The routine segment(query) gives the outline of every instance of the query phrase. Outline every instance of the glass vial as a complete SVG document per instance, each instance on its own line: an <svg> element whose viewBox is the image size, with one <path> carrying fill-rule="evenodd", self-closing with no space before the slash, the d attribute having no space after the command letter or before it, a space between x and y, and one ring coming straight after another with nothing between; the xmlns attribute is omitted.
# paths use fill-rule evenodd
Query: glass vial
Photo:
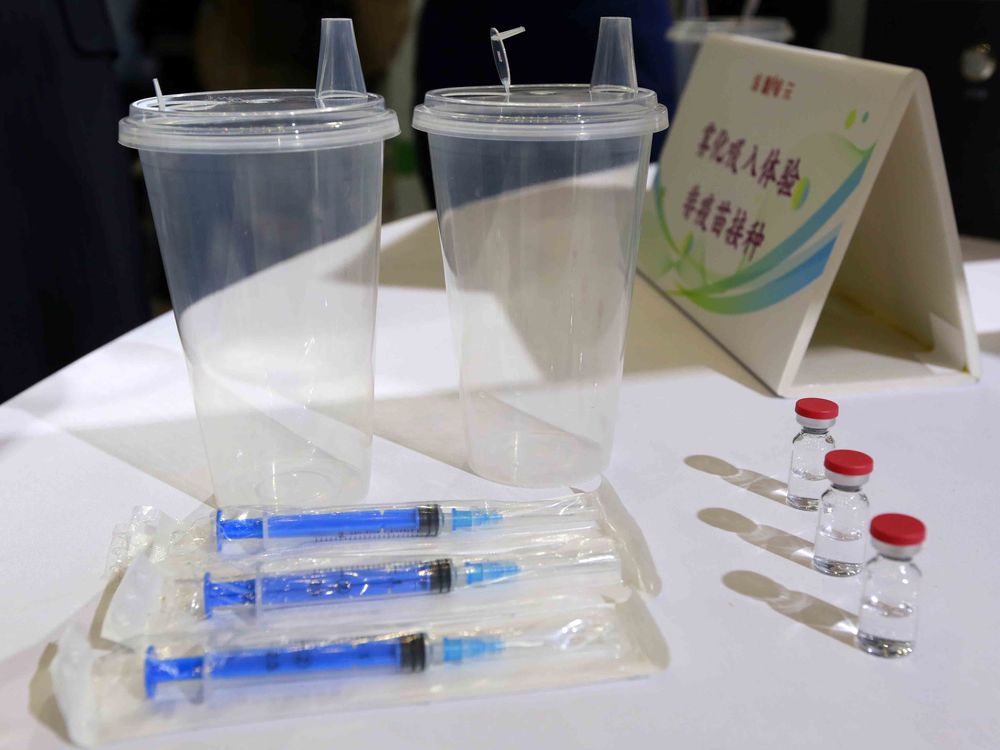
<svg viewBox="0 0 1000 750"><path fill-rule="evenodd" d="M792 454L786 501L789 506L801 510L817 510L819 498L826 486L824 460L827 453L835 448L835 442L829 430L835 423L840 409L835 402L819 398L804 398L797 401L795 406L796 418L802 429L792 441Z"/></svg>
<svg viewBox="0 0 1000 750"><path fill-rule="evenodd" d="M819 513L812 566L816 571L833 576L852 576L860 572L865 561L866 541L869 513L869 500L860 489L868 480L873 470L873 459L865 453L851 450L833 450L826 454L825 463L826 475L832 485L821 497L819 503Z"/></svg>
<svg viewBox="0 0 1000 750"><path fill-rule="evenodd" d="M918 594L922 573L912 560L926 538L926 528L919 519L904 514L881 514L872 520L870 530L872 544L877 554L865 566L863 574L863 591L860 609L857 641L859 648L868 653L883 657L902 657L912 652L916 634L918 610Z"/></svg>

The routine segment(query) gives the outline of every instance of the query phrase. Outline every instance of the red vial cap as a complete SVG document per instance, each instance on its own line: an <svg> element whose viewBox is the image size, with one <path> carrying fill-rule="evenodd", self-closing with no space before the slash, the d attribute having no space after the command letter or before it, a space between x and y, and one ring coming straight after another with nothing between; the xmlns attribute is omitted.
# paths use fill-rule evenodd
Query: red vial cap
<svg viewBox="0 0 1000 750"><path fill-rule="evenodd" d="M796 414L808 419L825 420L834 419L838 417L839 411L839 407L837 403L826 399L818 398L802 398L797 401L795 407Z"/></svg>
<svg viewBox="0 0 1000 750"><path fill-rule="evenodd" d="M847 476L864 476L872 473L874 466L873 458L862 452L851 450L838 449L828 452L825 456L824 466L828 471Z"/></svg>
<svg viewBox="0 0 1000 750"><path fill-rule="evenodd" d="M923 543L926 537L926 528L923 522L916 518L905 514L892 513L878 515L872 519L870 526L871 536L875 539L894 546L903 547L918 545Z"/></svg>

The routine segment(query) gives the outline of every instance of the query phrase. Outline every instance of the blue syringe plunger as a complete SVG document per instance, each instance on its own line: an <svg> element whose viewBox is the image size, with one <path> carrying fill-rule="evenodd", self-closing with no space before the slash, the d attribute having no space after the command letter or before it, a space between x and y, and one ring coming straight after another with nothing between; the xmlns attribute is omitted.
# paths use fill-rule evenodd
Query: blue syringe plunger
<svg viewBox="0 0 1000 750"><path fill-rule="evenodd" d="M210 572L205 572L203 579L203 600L204 616L209 619L216 607L234 607L253 606L256 599L256 582L254 578L247 579L223 581L212 580Z"/></svg>
<svg viewBox="0 0 1000 750"><path fill-rule="evenodd" d="M146 652L144 663L144 685L147 698L155 697L157 686L160 682L199 680L203 678L204 668L204 656L184 657L168 659L156 659L155 646L149 646Z"/></svg>

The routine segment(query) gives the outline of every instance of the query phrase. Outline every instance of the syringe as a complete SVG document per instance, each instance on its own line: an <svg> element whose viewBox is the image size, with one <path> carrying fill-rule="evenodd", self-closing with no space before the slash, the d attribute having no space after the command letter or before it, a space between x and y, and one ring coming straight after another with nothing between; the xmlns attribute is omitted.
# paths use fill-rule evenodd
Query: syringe
<svg viewBox="0 0 1000 750"><path fill-rule="evenodd" d="M447 593L454 588L481 584L513 577L522 571L515 561L471 560L456 564L450 559L433 560L382 565L313 570L234 580L214 581L208 572L204 576L203 597L205 617L210 617L214 609L220 607L247 607L274 608L340 601L345 599L420 594Z"/></svg>
<svg viewBox="0 0 1000 750"><path fill-rule="evenodd" d="M144 681L147 698L155 698L158 684L182 681L227 680L273 678L282 679L309 674L378 669L401 672L422 672L432 663L455 663L499 653L505 649L503 639L490 636L472 636L431 638L425 633L419 632L400 636L384 636L336 642L292 644L263 648L235 649L175 658L157 658L154 645L147 649L144 665Z"/></svg>
<svg viewBox="0 0 1000 750"><path fill-rule="evenodd" d="M265 514L259 517L224 518L221 510L216 513L215 529L217 548L221 551L226 542L260 539L313 539L317 541L331 541L358 538L376 538L414 536L434 537L445 531L457 531L501 523L503 516L499 511L455 508L445 509L436 503L404 507L360 509L328 512L285 514Z"/></svg>

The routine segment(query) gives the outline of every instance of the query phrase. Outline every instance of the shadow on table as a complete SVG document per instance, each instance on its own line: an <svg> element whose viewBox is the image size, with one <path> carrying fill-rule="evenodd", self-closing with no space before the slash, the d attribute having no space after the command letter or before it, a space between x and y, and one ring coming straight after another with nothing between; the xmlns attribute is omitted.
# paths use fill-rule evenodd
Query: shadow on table
<svg viewBox="0 0 1000 750"><path fill-rule="evenodd" d="M66 432L95 448L163 482L209 506L214 507L213 490L197 419L175 421L125 424L112 427L79 428L63 427ZM46 440L45 435L33 439ZM35 415L44 420L45 416Z"/></svg>
<svg viewBox="0 0 1000 750"><path fill-rule="evenodd" d="M88 393L67 394L74 386L61 372L37 384L7 403L7 407L22 411L161 481L206 504L211 505L213 489L198 423L195 418L101 425L100 415L121 413L123 404L155 398L146 392L160 381L174 378L185 366L181 353L149 344L121 340L111 345L124 367L138 366L144 378L132 378L133 386L121 389L96 381L87 383ZM31 439L43 441L50 437L43 434Z"/></svg>
<svg viewBox="0 0 1000 750"><path fill-rule="evenodd" d="M810 569L811 567L813 544L802 538L771 526L757 524L751 519L736 512L722 508L705 508L697 513L699 520L715 528L735 534L748 543Z"/></svg>
<svg viewBox="0 0 1000 750"><path fill-rule="evenodd" d="M27 712L39 723L51 731L64 743L70 743L67 726L54 695L51 665L58 649L56 641L64 630L74 624L86 627L88 639L95 647L106 647L111 644L101 638L100 634L106 612L118 584L117 578L107 584L104 589L78 610L55 632L48 634L39 642L0 661L0 672L8 681L23 680L27 685ZM23 738L5 736L12 746L25 747L29 746L29 737L35 735L32 729L32 734Z"/></svg>
<svg viewBox="0 0 1000 750"><path fill-rule="evenodd" d="M1000 331L984 333L979 335L979 342L982 352L995 355L1000 355Z"/></svg>
<svg viewBox="0 0 1000 750"><path fill-rule="evenodd" d="M70 742L65 721L54 695L51 669L51 665L58 649L57 645L53 640L43 646L34 672L29 682L28 711L38 722L47 727L66 743ZM93 647L110 648L113 644L100 636L109 605L121 580L121 576L113 576L99 595L95 597L70 618L69 622L76 622L85 617L89 617L88 640ZM12 658L18 659L38 650L38 645ZM7 673L7 659L0 664L0 672Z"/></svg>
<svg viewBox="0 0 1000 750"><path fill-rule="evenodd" d="M626 342L624 370L626 377L665 371L709 369L751 390L765 396L774 396L772 392L748 370L642 276L636 276Z"/></svg>
<svg viewBox="0 0 1000 750"><path fill-rule="evenodd" d="M467 460L464 430L458 392L430 393L423 396L376 400L374 407L374 432L381 437L456 468L471 473Z"/></svg>
<svg viewBox="0 0 1000 750"><path fill-rule="evenodd" d="M708 368L758 393L769 396L773 393L644 278L638 275L635 280L625 349L624 372L626 376L665 371ZM428 214L422 219L414 219L415 225L400 238L383 244L380 253L379 285L414 288L444 289L444 272L437 222L434 214ZM529 329L521 332L523 342L529 350L535 337ZM543 349L547 350L549 343L542 338Z"/></svg>
<svg viewBox="0 0 1000 750"><path fill-rule="evenodd" d="M718 476L729 483L747 490L765 498L786 505L787 484L749 469L742 469L714 456L700 455L687 456L683 462L690 467L708 474Z"/></svg>
<svg viewBox="0 0 1000 750"><path fill-rule="evenodd" d="M773 610L790 619L849 646L854 647L857 628L856 616L836 606L803 592L790 590L768 577L751 571L739 570L726 573L722 579L723 584L732 591L765 603Z"/></svg>
<svg viewBox="0 0 1000 750"><path fill-rule="evenodd" d="M28 711L39 723L47 727L63 741L67 743L71 742L65 722L54 695L50 667L57 650L55 642L49 642L43 648L37 663L37 667L28 684Z"/></svg>
<svg viewBox="0 0 1000 750"><path fill-rule="evenodd" d="M433 289L444 289L444 275L439 233L436 215L431 212L420 218L413 217L414 224L410 230L397 239L387 242L383 241L379 252L379 285L384 286Z"/></svg>
<svg viewBox="0 0 1000 750"><path fill-rule="evenodd" d="M197 419L179 421L123 425L119 427L71 430L72 434L88 443L211 507L215 506L212 484Z"/></svg>

